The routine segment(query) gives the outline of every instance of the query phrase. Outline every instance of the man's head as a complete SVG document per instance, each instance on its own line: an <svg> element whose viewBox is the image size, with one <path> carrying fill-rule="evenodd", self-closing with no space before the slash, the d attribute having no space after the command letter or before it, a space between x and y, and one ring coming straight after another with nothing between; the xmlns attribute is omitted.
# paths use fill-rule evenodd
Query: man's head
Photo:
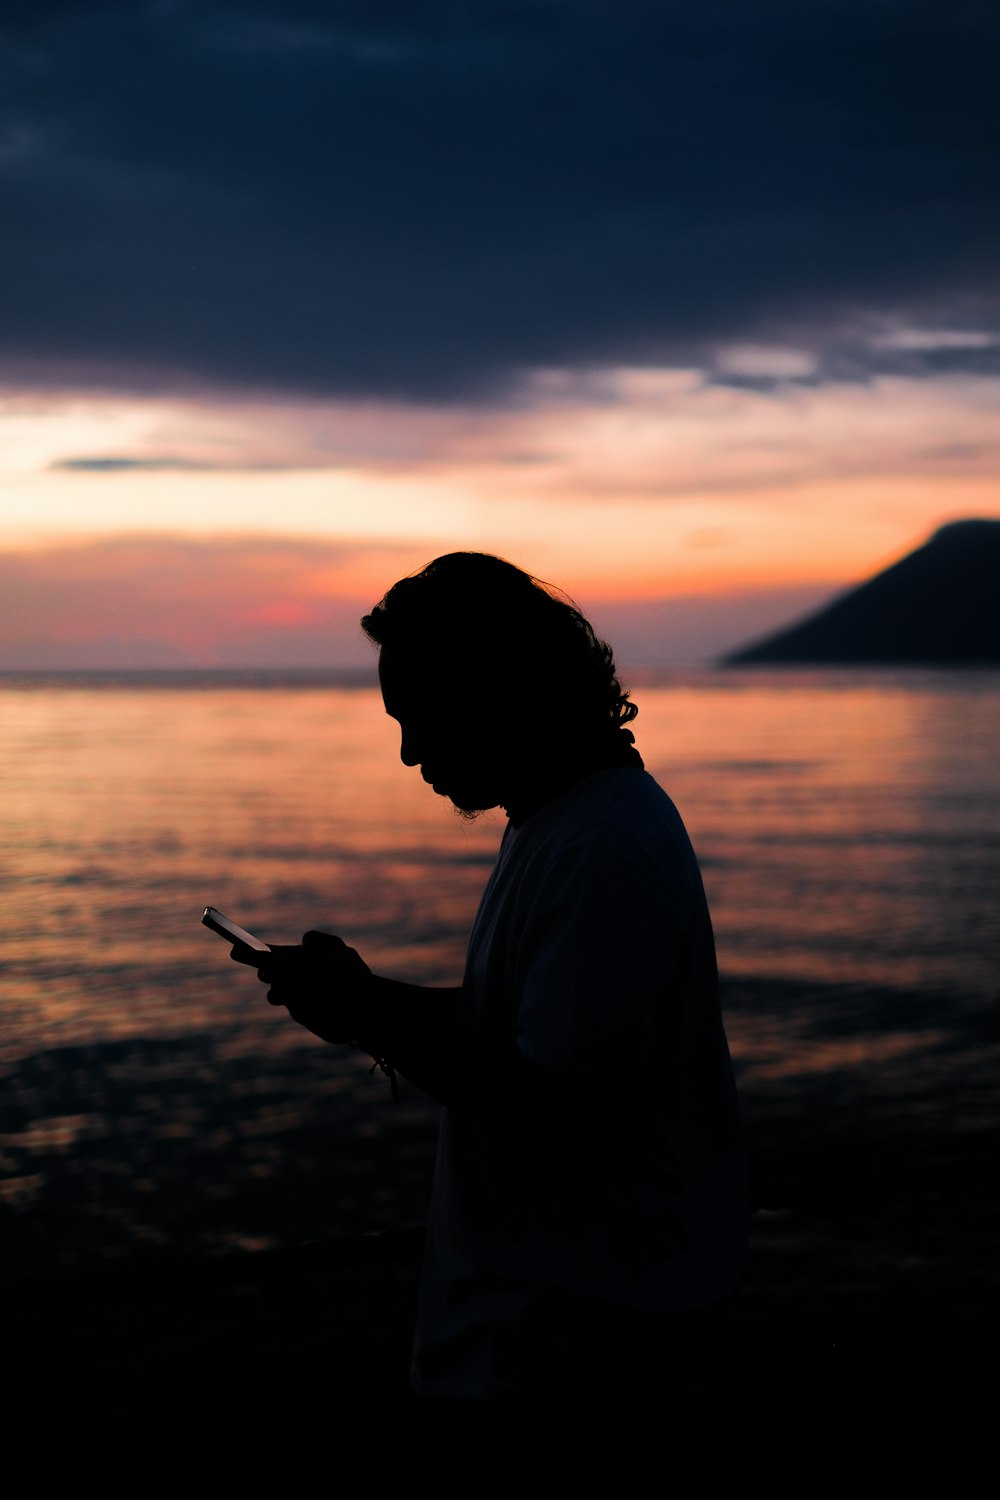
<svg viewBox="0 0 1000 1500"><path fill-rule="evenodd" d="M612 653L574 606L507 561L482 553L452 553L436 559L416 574L398 581L361 624L380 649L380 679L387 712L401 723L401 759L420 768L425 779L466 814L518 800L533 781L558 778L561 769L627 763L633 737L625 726L637 713L616 678Z"/></svg>

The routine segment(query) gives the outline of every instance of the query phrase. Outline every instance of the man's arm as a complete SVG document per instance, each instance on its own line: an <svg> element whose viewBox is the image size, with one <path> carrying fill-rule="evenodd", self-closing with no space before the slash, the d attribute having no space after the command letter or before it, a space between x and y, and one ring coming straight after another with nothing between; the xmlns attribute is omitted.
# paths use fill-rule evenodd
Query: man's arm
<svg viewBox="0 0 1000 1500"><path fill-rule="evenodd" d="M301 947L276 948L261 961L261 954L233 949L233 957L256 968L273 1005L285 1004L294 1020L331 1043L349 1043L392 1066L433 1099L472 1118L502 1139L534 1143L540 1149L586 1151L596 1143L607 1108L625 1106L635 1091L629 1077L584 1075L542 1067L527 1060L515 1045L500 1057L472 1057L455 1021L461 989L418 986L372 974L357 952L330 934L307 933Z"/></svg>
<svg viewBox="0 0 1000 1500"><path fill-rule="evenodd" d="M539 1066L526 1058L515 1045L500 1057L478 1058L471 1056L454 1022L457 991L450 1007L424 1003L426 990L372 975L370 1008L353 1043L372 1056L384 1059L436 1101L472 1118L502 1139L559 1151L586 1152L596 1146L608 1109L627 1107L637 1094L634 1080L616 1075L581 1074Z"/></svg>

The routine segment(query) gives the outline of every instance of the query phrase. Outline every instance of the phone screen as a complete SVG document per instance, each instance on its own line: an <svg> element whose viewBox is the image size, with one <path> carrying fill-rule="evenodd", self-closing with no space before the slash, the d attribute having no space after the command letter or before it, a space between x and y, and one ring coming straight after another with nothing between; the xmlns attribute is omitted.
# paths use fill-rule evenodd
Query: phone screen
<svg viewBox="0 0 1000 1500"><path fill-rule="evenodd" d="M241 944L255 951L270 952L269 945L258 938L213 907L209 906L204 909L202 923L232 942Z"/></svg>

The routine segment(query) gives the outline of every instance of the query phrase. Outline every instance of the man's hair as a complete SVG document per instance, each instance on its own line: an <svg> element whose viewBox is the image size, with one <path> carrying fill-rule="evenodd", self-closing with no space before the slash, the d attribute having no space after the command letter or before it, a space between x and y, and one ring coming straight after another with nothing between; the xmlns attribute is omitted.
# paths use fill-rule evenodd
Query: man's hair
<svg viewBox="0 0 1000 1500"><path fill-rule="evenodd" d="M525 704L575 728L636 761L632 733L625 727L639 712L618 680L611 647L597 637L592 626L574 604L531 575L500 557L474 552L455 552L439 557L418 572L397 582L360 624L372 642L432 659L438 649L447 647L449 661L478 679L487 678Z"/></svg>

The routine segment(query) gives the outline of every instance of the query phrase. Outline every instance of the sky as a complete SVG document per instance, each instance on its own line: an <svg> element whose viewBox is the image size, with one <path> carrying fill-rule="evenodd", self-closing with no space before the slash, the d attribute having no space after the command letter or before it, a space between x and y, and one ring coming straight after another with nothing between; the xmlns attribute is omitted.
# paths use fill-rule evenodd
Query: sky
<svg viewBox="0 0 1000 1500"><path fill-rule="evenodd" d="M995 106L1000 17L995 1L928 6L908 0L733 0L477 0L323 0L4 0L0 35L0 669L361 665L372 660L356 620L399 577L451 549L496 551L574 596L627 664L698 663L790 621L907 552L952 518L1000 515L1000 115Z"/></svg>

